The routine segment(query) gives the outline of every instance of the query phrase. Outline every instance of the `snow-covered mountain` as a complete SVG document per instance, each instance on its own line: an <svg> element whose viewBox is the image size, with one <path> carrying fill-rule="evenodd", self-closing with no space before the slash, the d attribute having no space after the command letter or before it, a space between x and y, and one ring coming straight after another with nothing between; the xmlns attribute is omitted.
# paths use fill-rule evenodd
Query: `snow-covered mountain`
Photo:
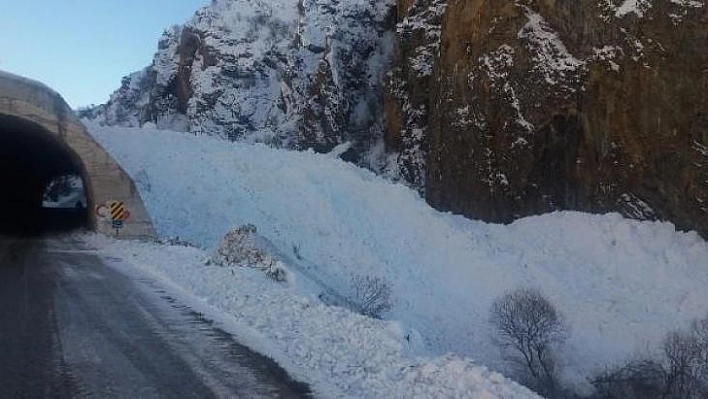
<svg viewBox="0 0 708 399"><path fill-rule="evenodd" d="M261 141L277 146L326 152L345 142L352 142L353 146L348 155L355 160L366 154L381 134L383 77L393 49L394 2L387 0L267 0L216 0L197 12L186 24L168 29L161 38L152 65L123 79L122 87L112 95L109 102L93 111L100 122L108 125L141 126L146 123L154 123L160 128L211 135L231 140Z"/></svg>
<svg viewBox="0 0 708 399"><path fill-rule="evenodd" d="M328 152L336 147L342 158L403 178L437 208L492 222L509 222L523 216L559 210L576 210L602 213L616 211L630 218L670 220L681 229L694 230L708 238L708 98L705 94L708 75L708 8L703 0L587 0L563 2L506 0L214 0L185 24L164 33L151 66L128 77L105 105L90 111L103 124L133 126L153 123L160 127L235 140L259 141L278 147Z"/></svg>

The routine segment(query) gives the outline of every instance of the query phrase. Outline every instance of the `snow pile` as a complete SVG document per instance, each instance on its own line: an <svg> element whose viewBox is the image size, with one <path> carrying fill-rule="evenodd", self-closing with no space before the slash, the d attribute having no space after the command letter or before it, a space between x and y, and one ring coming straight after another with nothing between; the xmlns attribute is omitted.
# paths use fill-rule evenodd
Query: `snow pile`
<svg viewBox="0 0 708 399"><path fill-rule="evenodd" d="M670 223L631 221L614 214L601 216L569 212L526 218L509 225L489 225L433 210L413 191L325 155L280 151L263 146L231 143L165 131L90 127L94 135L120 162L134 178L161 237L178 236L210 250L215 248L223 235L236 226L253 223L281 254L290 254L286 264L297 273L294 289L317 296L328 289L336 293L350 293L351 274L369 275L391 281L396 301L388 317L399 321L402 329L424 343L414 353L439 356L449 352L472 357L496 370L507 370L491 340L493 332L488 322L490 307L496 297L516 287L538 287L566 317L572 329L562 361L566 366L566 378L582 386L591 373L636 354L656 349L667 332L686 325L692 318L704 316L708 310L708 245L696 233L677 233ZM206 281L200 289L203 297L209 296L212 289ZM233 300L223 292L215 295L214 301ZM234 288L238 285L224 280L221 284ZM163 271L172 275L169 265Z"/></svg>
<svg viewBox="0 0 708 399"><path fill-rule="evenodd" d="M280 261L276 259L274 255L278 250L271 250L272 247L268 241L257 234L257 228L251 224L240 227L229 232L222 240L215 254L211 257L210 262L218 265L227 266L243 266L250 267L262 270L269 276L278 281L285 281L288 276L287 267Z"/></svg>
<svg viewBox="0 0 708 399"><path fill-rule="evenodd" d="M411 339L400 323L380 321L357 315L341 308L326 306L314 297L305 296L266 277L252 269L243 268L231 269L203 264L205 253L195 248L113 240L99 235L90 235L84 239L101 252L108 263L117 268L126 268L121 258L160 279L178 293L183 290L188 293L181 298L189 306L214 318L246 345L276 360L296 378L312 385L315 394L322 397L365 398L403 397L410 398L534 398L538 396L513 382L463 357L451 355L429 358L416 357L411 352ZM203 302L189 303L192 296L203 298Z"/></svg>

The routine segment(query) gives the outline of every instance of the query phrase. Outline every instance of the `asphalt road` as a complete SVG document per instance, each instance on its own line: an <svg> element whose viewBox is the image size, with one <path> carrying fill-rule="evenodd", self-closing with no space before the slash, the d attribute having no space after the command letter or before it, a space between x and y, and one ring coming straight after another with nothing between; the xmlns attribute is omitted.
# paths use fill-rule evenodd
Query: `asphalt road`
<svg viewBox="0 0 708 399"><path fill-rule="evenodd" d="M153 280L130 277L104 264L95 254L70 240L34 240L0 239L0 397L190 397L296 398L309 396L309 387L294 381L277 364L239 344L232 336L198 313L179 303Z"/></svg>

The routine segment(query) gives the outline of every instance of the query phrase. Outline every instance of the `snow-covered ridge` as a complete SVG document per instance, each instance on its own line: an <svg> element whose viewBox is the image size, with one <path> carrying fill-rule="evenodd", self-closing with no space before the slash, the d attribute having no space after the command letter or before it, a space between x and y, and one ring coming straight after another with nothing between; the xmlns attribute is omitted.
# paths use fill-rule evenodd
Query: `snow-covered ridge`
<svg viewBox="0 0 708 399"><path fill-rule="evenodd" d="M353 1L315 0L288 1L282 0L216 0L198 11L185 25L171 27L163 34L152 64L144 72L131 75L124 80L123 85L99 111L98 121L106 125L138 126L152 122L159 128L216 136L227 139L265 142L277 146L301 149L313 148L325 152L342 142L352 141L359 152L366 152L370 141L381 137L381 97L383 76L393 48L393 27L389 21L394 0L357 0Z"/></svg>
<svg viewBox="0 0 708 399"><path fill-rule="evenodd" d="M450 352L470 357L494 370L507 370L491 340L493 332L488 322L490 304L500 294L520 286L540 288L567 318L573 330L562 360L566 367L565 378L582 387L592 373L658 346L665 334L708 312L707 274L708 244L694 233L678 233L670 223L629 221L614 213L605 216L566 212L522 219L508 226L490 225L433 210L415 193L406 187L385 181L369 172L324 155L286 151L152 130L90 127L93 134L118 159L134 179L162 237L179 237L211 250L228 230L251 222L281 253L292 254L292 264L315 274L330 287L342 293L349 293L351 273L380 276L393 283L395 306L386 317L401 323L402 335L411 337L411 355L439 356ZM296 280L298 291L307 285ZM227 301L244 301L236 297Z"/></svg>

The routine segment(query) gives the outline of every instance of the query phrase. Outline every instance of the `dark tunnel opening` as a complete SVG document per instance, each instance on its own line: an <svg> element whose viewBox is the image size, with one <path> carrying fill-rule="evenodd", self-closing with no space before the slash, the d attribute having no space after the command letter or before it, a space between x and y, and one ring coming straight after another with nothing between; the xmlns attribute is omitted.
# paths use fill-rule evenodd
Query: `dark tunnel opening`
<svg viewBox="0 0 708 399"><path fill-rule="evenodd" d="M39 125L21 118L0 114L0 235L9 236L40 236L50 233L65 232L89 227L88 205L85 200L80 204L76 201L69 205L47 206L47 194L49 189L67 176L75 176L85 182L84 169L79 156L65 143L56 136ZM82 192L85 185L81 184ZM83 198L87 198L84 191Z"/></svg>

